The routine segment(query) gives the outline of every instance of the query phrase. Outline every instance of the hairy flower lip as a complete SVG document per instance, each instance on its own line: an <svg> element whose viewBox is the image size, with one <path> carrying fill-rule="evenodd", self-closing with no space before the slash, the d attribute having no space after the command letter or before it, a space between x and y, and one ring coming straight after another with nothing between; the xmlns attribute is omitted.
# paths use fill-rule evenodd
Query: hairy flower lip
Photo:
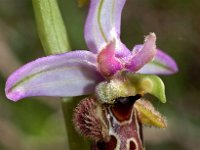
<svg viewBox="0 0 200 150"><path fill-rule="evenodd" d="M94 93L96 85L102 81L108 79L112 79L118 72L126 71L134 73L149 74L171 74L177 72L178 68L174 60L168 55L156 48L155 41L156 43L156 37L154 33L151 33L146 37L143 45L136 45L130 53L129 49L120 41L120 34L121 14L126 0L91 0L88 16L85 25L84 34L86 43L91 51L79 50L62 54L44 57L29 63L23 66L11 75L10 76L7 81L5 90L7 98L16 101L25 97L34 96L76 96ZM106 54L103 55L103 50L113 41L115 40L112 51L105 51Z"/></svg>

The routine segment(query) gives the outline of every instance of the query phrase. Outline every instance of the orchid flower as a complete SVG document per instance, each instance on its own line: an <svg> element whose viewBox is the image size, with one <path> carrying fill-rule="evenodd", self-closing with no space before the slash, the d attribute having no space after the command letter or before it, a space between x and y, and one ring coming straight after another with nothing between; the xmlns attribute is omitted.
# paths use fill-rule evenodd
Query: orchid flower
<svg viewBox="0 0 200 150"><path fill-rule="evenodd" d="M98 83L109 80L122 72L127 72L141 74L171 74L177 72L177 66L173 59L169 56L156 48L156 34L151 33L145 37L144 44L135 45L131 52L121 41L120 38L120 32L121 14L126 0L113 0L109 1L105 0L91 0L91 2L88 16L86 21L84 34L87 45L90 51L84 50L78 50L66 53L44 57L31 62L23 66L12 74L7 80L5 89L8 100L17 101L23 98L31 96L58 96L62 97L67 96L75 96L93 94Z"/></svg>
<svg viewBox="0 0 200 150"><path fill-rule="evenodd" d="M85 25L85 30L84 32L85 40L90 51L86 50L79 50L40 58L25 65L10 75L7 81L5 90L7 98L13 101L17 101L23 98L34 96L54 96L67 97L85 95L91 95L91 97L81 102L75 110L74 119L74 123L78 131L84 135L91 138L96 141L93 148L106 149L133 149L142 150L143 148L141 123L162 128L166 127L165 121L157 111L153 107L150 102L142 99L143 95L148 93L158 98L161 102L165 103L166 101L163 82L159 77L153 74L167 75L172 74L178 71L177 65L173 59L165 53L156 48L156 35L151 33L145 37L143 44L136 44L131 51L120 41L120 32L121 14L126 0L91 0L89 11Z"/></svg>

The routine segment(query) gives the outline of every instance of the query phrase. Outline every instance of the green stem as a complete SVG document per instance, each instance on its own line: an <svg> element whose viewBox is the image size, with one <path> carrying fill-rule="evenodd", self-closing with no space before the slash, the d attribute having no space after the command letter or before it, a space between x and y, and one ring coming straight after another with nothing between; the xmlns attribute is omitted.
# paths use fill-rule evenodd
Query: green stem
<svg viewBox="0 0 200 150"><path fill-rule="evenodd" d="M82 137L84 136L82 136L75 131L74 130L74 126L72 122L73 117L72 115L74 111L75 108L80 101L84 97L74 97L72 98L64 98L62 102L62 106L65 119L66 126L68 138L68 142L70 147L70 150L89 150L90 148L90 142L87 140Z"/></svg>
<svg viewBox="0 0 200 150"><path fill-rule="evenodd" d="M56 0L32 0L35 14L38 31L39 36L44 49L46 54L48 55L55 54L63 53L71 50L70 49L70 48L67 36L66 28L65 28L63 20Z"/></svg>
<svg viewBox="0 0 200 150"><path fill-rule="evenodd" d="M41 42L45 51L46 55L49 55L63 53L69 51L71 49L69 45L66 28L65 28L60 11L58 5L57 0L32 0L34 9L38 32ZM63 98L62 103L62 107L65 120L67 136L67 140L68 146L67 150L88 150L89 148L89 142L87 141L76 132L73 125L72 118L73 111L79 101L80 101L81 97L75 97L71 98Z"/></svg>

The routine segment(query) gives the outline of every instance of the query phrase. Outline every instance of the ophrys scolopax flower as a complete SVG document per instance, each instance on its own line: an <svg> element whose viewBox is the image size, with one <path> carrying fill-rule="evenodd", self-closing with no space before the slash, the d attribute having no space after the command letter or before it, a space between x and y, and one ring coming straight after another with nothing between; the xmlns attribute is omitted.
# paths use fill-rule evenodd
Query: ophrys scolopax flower
<svg viewBox="0 0 200 150"><path fill-rule="evenodd" d="M176 64L172 58L163 52L156 48L156 35L151 33L145 37L144 44L135 45L131 52L120 40L120 27L122 10L126 0L91 0L90 8L86 22L84 35L88 47L90 51L84 50L78 50L62 54L54 55L40 58L23 66L11 75L8 79L6 85L6 95L10 100L17 101L23 98L31 96L59 96L63 97L68 96L91 95L95 97L86 99L93 104L84 103L78 107L75 116L78 130L81 132L88 128L91 132L87 132L88 136L94 138L98 142L93 146L97 149L99 141L103 141L103 145L109 144L114 141L114 148L122 149L135 146L135 149L141 149L142 145L141 135L140 131L141 123L152 125L160 127L165 127L165 123L160 114L156 113L151 104L142 100L137 100L142 98L144 94L149 93L157 97L163 102L165 102L164 84L160 78L154 75L148 74L171 74L177 72L177 68ZM83 114L79 114L83 110L82 106L88 106L88 114L89 122L93 123L100 122L100 136L93 135L93 128L88 127L87 121L83 124L78 122ZM123 133L133 128L130 137ZM114 118L115 122L111 122ZM97 118L91 120L91 118Z"/></svg>

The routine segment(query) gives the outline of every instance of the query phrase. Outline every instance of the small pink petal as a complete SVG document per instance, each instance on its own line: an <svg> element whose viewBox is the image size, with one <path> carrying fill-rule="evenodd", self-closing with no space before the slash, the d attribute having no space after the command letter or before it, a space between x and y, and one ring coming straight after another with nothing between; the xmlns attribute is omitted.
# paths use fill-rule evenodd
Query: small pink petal
<svg viewBox="0 0 200 150"><path fill-rule="evenodd" d="M107 76L106 77L114 75L116 72L122 69L122 66L119 59L116 57L115 56L115 44L116 46L115 42L112 42L104 48L98 55L97 62L98 60L98 67L103 76Z"/></svg>
<svg viewBox="0 0 200 150"><path fill-rule="evenodd" d="M154 33L150 33L149 35L145 37L145 40L142 48L140 49L138 48L134 51L133 52L132 57L128 59L126 66L125 64L126 69L129 69L127 70L135 72L137 71L142 68L142 67L153 59L156 54L157 50L156 49L156 35Z"/></svg>

